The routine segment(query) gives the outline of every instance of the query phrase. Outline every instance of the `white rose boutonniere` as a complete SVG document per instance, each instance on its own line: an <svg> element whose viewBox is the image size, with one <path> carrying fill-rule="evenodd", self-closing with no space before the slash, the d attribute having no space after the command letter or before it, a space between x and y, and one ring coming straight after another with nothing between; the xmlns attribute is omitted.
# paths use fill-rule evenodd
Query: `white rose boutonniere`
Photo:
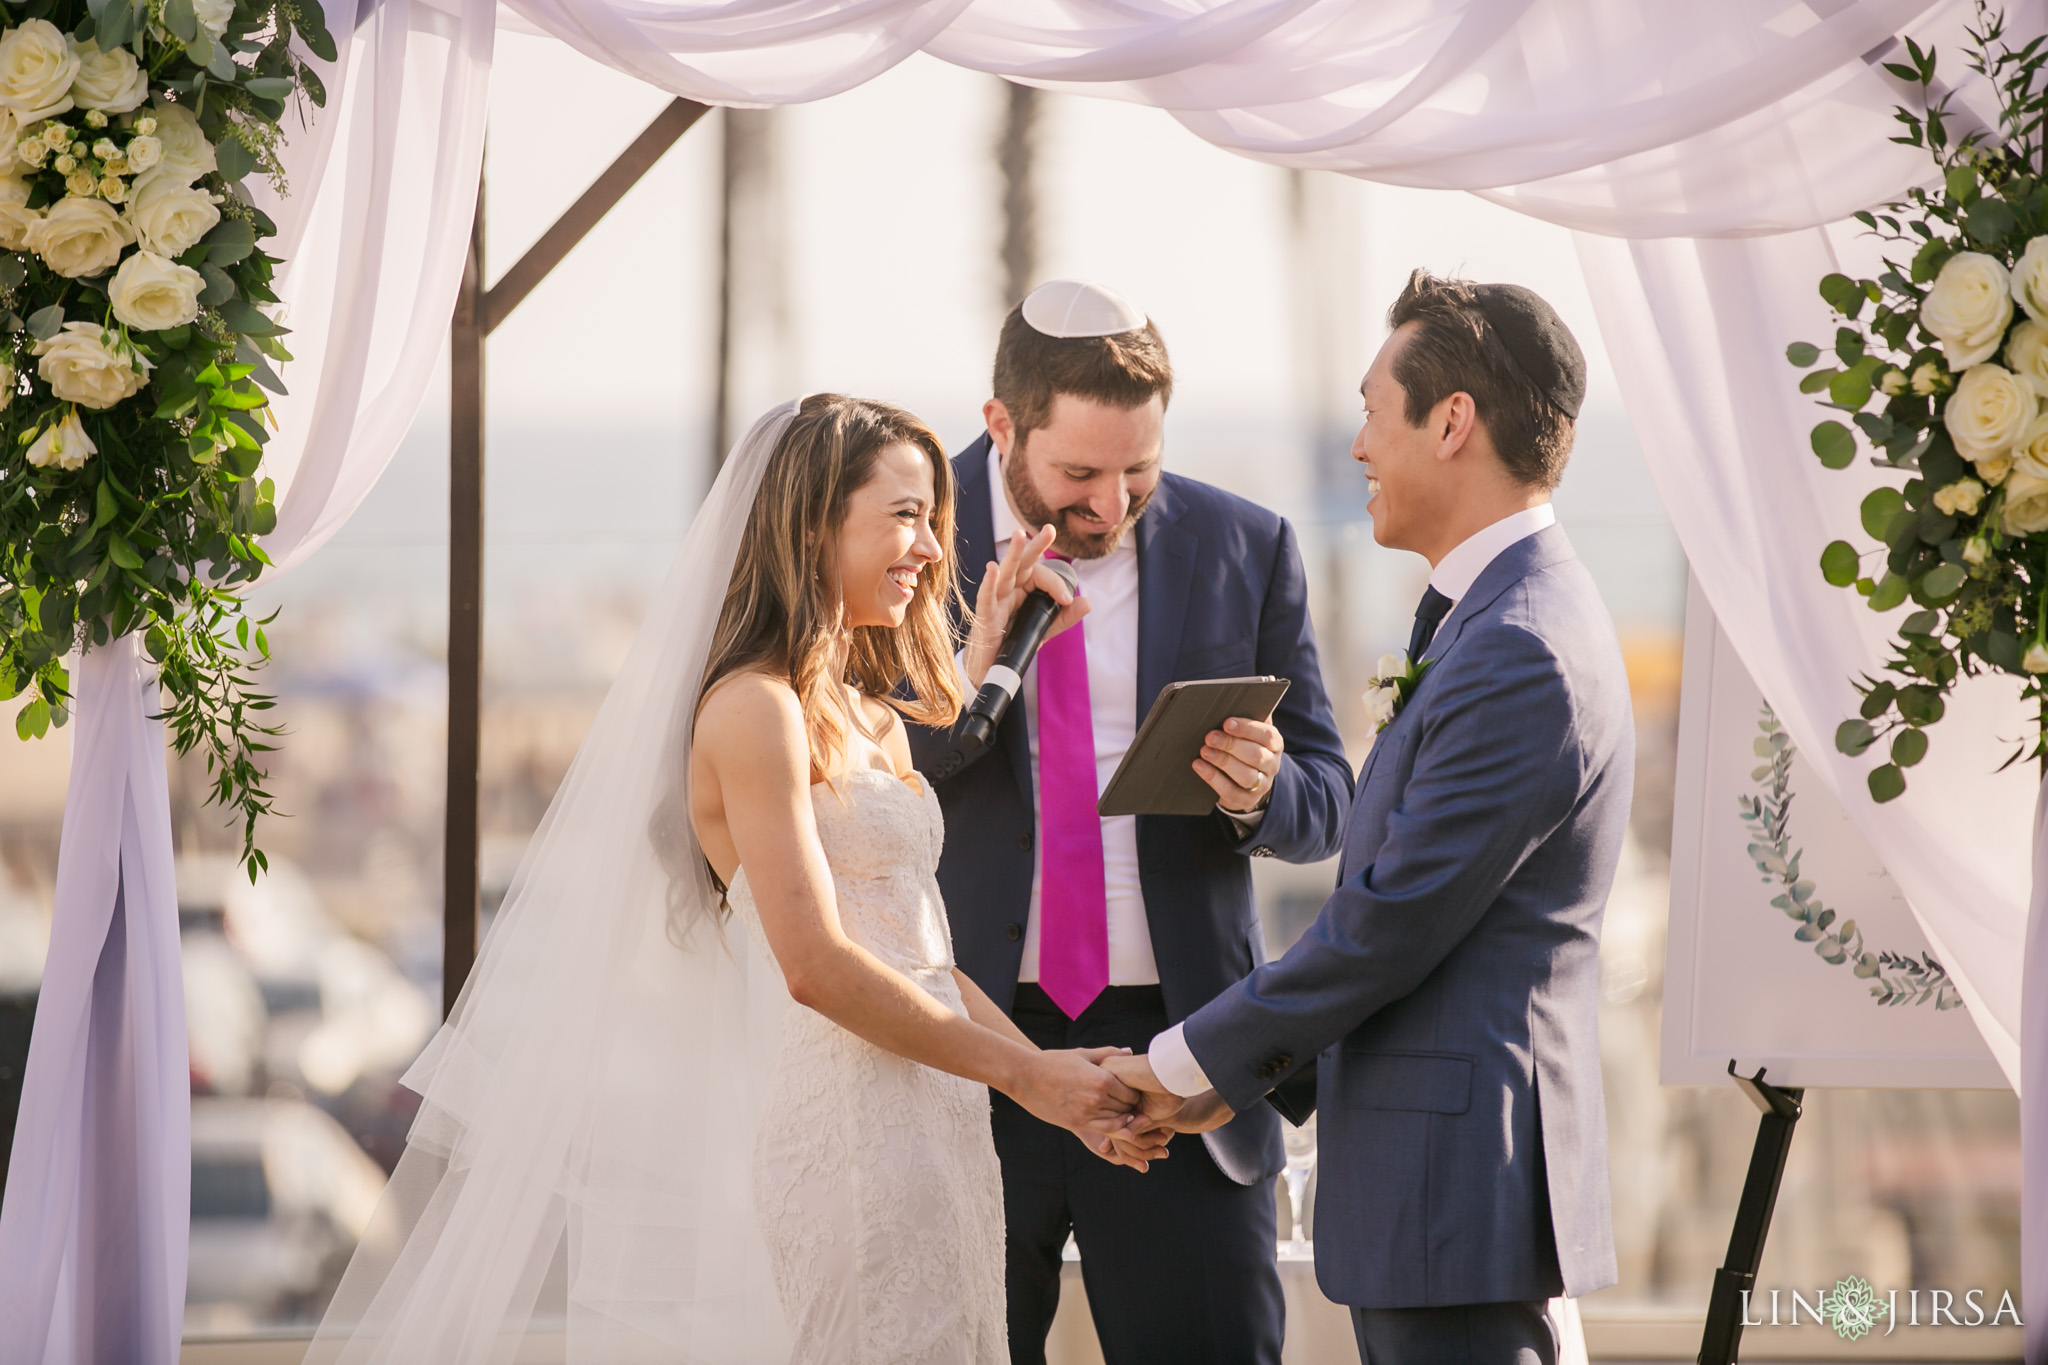
<svg viewBox="0 0 2048 1365"><path fill-rule="evenodd" d="M2032 386L2001 366L1989 363L1973 365L1963 373L1943 412L1943 421L1958 451L1972 460L2012 449L2032 424L2038 412L2038 398Z"/></svg>
<svg viewBox="0 0 2048 1365"><path fill-rule="evenodd" d="M1419 665L1412 663L1404 651L1394 651L1382 655L1378 662L1375 676L1369 680L1364 700L1376 734L1392 722L1404 707L1426 671L1435 661L1427 659Z"/></svg>
<svg viewBox="0 0 2048 1365"><path fill-rule="evenodd" d="M82 60L67 35L45 19L31 19L0 34L0 105L12 111L19 125L25 125L69 111L73 106L70 90Z"/></svg>
<svg viewBox="0 0 2048 1365"><path fill-rule="evenodd" d="M1942 268L1919 311L1921 325L1938 339L1951 371L1963 371L1997 354L2014 310L2011 276L1997 259L1978 252L1958 252Z"/></svg>
<svg viewBox="0 0 2048 1365"><path fill-rule="evenodd" d="M25 457L29 464L38 468L54 466L66 470L77 470L98 448L85 432L74 407L69 407L58 421L43 430L29 448Z"/></svg>
<svg viewBox="0 0 2048 1365"><path fill-rule="evenodd" d="M109 346L109 335L97 322L68 322L53 338L35 343L33 353L41 358L37 370L59 400L103 410L136 394L145 382L148 365L130 350Z"/></svg>

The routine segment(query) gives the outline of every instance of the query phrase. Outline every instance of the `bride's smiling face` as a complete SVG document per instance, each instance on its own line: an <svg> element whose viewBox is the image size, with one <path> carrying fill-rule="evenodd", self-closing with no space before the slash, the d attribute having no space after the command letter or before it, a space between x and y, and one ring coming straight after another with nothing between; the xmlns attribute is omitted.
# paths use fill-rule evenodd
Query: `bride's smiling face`
<svg viewBox="0 0 2048 1365"><path fill-rule="evenodd" d="M932 525L936 514L934 472L928 456L916 446L900 442L880 452L870 479L848 497L845 517L838 531L834 562L848 629L866 626L901 627L922 571L945 557Z"/></svg>

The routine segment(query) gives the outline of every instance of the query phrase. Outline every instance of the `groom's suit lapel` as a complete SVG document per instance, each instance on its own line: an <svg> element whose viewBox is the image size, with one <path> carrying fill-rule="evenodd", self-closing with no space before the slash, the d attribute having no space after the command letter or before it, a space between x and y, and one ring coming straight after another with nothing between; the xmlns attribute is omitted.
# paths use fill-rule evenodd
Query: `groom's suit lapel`
<svg viewBox="0 0 2048 1365"><path fill-rule="evenodd" d="M956 457L956 541L962 590L969 604L973 602L987 563L998 558L995 543L992 508L993 489L988 478L990 439L985 433ZM1020 697L1005 718L998 733L1007 753L1026 811L1034 806L1027 713Z"/></svg>
<svg viewBox="0 0 2048 1365"><path fill-rule="evenodd" d="M1424 651L1425 662L1439 661L1456 643L1465 627L1477 614L1491 606L1503 593L1532 574L1576 556L1563 528L1553 524L1504 549L1484 569L1464 597L1457 602ZM1427 673L1399 714L1376 738L1357 783L1348 835L1343 874L1348 877L1357 870L1350 865L1351 847L1357 843L1360 822L1369 804L1367 794L1379 757L1393 745L1394 733L1408 718L1429 682Z"/></svg>

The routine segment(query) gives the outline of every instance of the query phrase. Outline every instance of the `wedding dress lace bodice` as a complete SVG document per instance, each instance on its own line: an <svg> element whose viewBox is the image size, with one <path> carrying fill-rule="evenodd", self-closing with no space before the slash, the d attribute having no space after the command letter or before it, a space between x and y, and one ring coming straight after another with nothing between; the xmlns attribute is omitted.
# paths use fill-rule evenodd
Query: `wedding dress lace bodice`
<svg viewBox="0 0 2048 1365"><path fill-rule="evenodd" d="M788 1009L755 1155L755 1199L781 1298L797 1339L793 1362L854 1362L858 1365L999 1365L1006 1360L1003 1210L987 1088L879 1049L809 1008ZM839 919L845 934L957 1014L966 1012L955 980L950 933L935 875L944 827L935 795L877 769L857 769L836 783L811 787L818 832L832 872ZM772 958L743 869L734 879L728 900L766 957Z"/></svg>

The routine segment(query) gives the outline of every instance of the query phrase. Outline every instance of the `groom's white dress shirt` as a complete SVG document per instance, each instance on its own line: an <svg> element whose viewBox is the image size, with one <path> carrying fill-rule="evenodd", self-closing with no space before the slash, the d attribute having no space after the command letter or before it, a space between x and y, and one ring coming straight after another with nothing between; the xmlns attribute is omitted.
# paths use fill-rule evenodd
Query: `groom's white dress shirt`
<svg viewBox="0 0 2048 1365"><path fill-rule="evenodd" d="M1507 548L1557 522L1553 507L1547 502L1507 516L1472 534L1443 556L1431 573L1430 585L1455 603L1463 598L1489 564ZM1212 1086L1184 1040L1182 1025L1177 1023L1153 1038L1147 1056L1156 1077L1172 1094L1189 1098L1209 1090Z"/></svg>

